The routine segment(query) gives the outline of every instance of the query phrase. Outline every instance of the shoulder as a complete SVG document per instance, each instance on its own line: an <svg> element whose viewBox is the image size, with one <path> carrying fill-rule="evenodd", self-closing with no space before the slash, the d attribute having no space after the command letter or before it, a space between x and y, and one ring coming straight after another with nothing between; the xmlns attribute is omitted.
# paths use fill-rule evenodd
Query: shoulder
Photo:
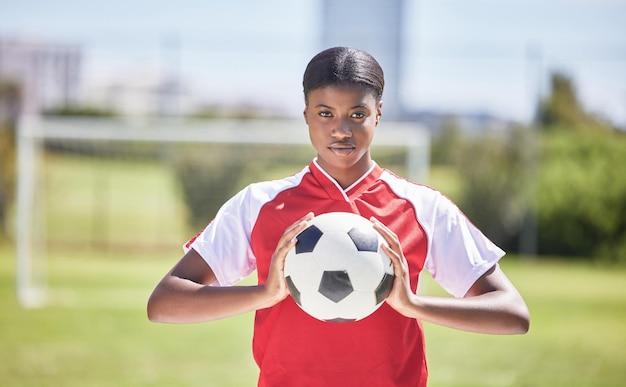
<svg viewBox="0 0 626 387"><path fill-rule="evenodd" d="M383 169L379 179L384 182L388 184L389 186L402 192L417 192L422 193L428 195L437 193L436 190L426 185L414 182L402 177L387 169Z"/></svg>
<svg viewBox="0 0 626 387"><path fill-rule="evenodd" d="M379 179L381 181L388 185L390 189L399 197L409 200L415 204L419 204L420 207L429 206L440 203L451 204L453 203L447 197L437 190L429 186L413 182L397 175L390 170L384 169Z"/></svg>
<svg viewBox="0 0 626 387"><path fill-rule="evenodd" d="M444 225L458 222L460 218L464 216L462 212L454 202L439 191L429 186L413 182L399 176L388 170L384 170L379 179L386 184L396 197L400 198L409 203L413 208L418 221L428 232L433 229L436 225Z"/></svg>
<svg viewBox="0 0 626 387"><path fill-rule="evenodd" d="M304 178L309 172L308 167L304 167L299 173L279 179L257 182L249 184L232 197L225 205L231 208L236 207L247 212L251 210L255 213L263 205L273 200L282 192L299 186Z"/></svg>
<svg viewBox="0 0 626 387"><path fill-rule="evenodd" d="M248 195L262 198L273 197L285 190L299 186L302 182L305 176L310 173L309 167L307 166L297 173L290 176L278 179L253 183L244 188L243 192Z"/></svg>

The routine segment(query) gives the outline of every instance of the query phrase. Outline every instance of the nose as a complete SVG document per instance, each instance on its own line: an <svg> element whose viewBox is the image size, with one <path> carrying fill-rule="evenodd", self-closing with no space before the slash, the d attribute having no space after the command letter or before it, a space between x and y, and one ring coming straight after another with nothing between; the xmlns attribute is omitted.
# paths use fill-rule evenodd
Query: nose
<svg viewBox="0 0 626 387"><path fill-rule="evenodd" d="M352 137L352 131L350 127L350 122L346 120L339 120L333 127L332 132L331 130L331 135L338 138L347 138Z"/></svg>

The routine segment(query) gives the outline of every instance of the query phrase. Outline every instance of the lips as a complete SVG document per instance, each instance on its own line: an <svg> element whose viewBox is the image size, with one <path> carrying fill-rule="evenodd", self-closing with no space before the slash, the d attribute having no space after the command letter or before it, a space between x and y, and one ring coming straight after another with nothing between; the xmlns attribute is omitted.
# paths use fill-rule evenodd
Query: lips
<svg viewBox="0 0 626 387"><path fill-rule="evenodd" d="M352 144L334 144L330 146L329 145L328 149L335 154L341 156L346 156L351 154L356 148L356 146Z"/></svg>

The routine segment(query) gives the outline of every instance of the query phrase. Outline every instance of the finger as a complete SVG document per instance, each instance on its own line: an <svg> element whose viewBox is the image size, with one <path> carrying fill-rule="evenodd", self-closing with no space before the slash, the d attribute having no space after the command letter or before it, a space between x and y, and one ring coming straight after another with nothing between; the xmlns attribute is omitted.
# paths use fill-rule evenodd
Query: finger
<svg viewBox="0 0 626 387"><path fill-rule="evenodd" d="M394 232L390 229L383 223L376 218L371 216L370 221L372 222L375 229L382 233L387 234L394 237L396 236Z"/></svg>
<svg viewBox="0 0 626 387"><path fill-rule="evenodd" d="M287 254L289 250L293 248L297 242L297 235L307 227L309 226L309 222L314 216L312 212L310 212L304 216L287 228L282 236L279 241L276 249L280 256L283 256Z"/></svg>
<svg viewBox="0 0 626 387"><path fill-rule="evenodd" d="M391 247L395 249L395 248L400 249L400 245L399 240L396 234L384 224L374 217L369 218L372 222L375 229L382 235L385 240Z"/></svg>
<svg viewBox="0 0 626 387"><path fill-rule="evenodd" d="M289 231L289 235L290 241L294 243L294 245L297 241L296 238L298 234L310 226L310 221L312 218L307 215L296 223L295 223L293 227L294 228Z"/></svg>
<svg viewBox="0 0 626 387"><path fill-rule="evenodd" d="M390 229L377 219L373 217L371 219L373 223L374 227L384 238L388 245L380 244L383 249L394 263L394 264L405 265L406 261L402 251L402 247L396 234Z"/></svg>
<svg viewBox="0 0 626 387"><path fill-rule="evenodd" d="M383 248L388 257L390 258L393 269L394 275L394 282L399 283L401 282L405 284L401 286L406 286L408 280L408 265L403 255L400 255L390 248L388 246L382 245ZM398 288L396 285L394 288Z"/></svg>
<svg viewBox="0 0 626 387"><path fill-rule="evenodd" d="M310 212L308 213L295 222L294 223L293 225L295 225L299 224L303 222L307 222L313 219L314 215L313 212Z"/></svg>
<svg viewBox="0 0 626 387"><path fill-rule="evenodd" d="M384 244L380 244L382 248L386 254L391 260L393 265L401 265L402 263L402 257L398 252L394 250L390 247Z"/></svg>
<svg viewBox="0 0 626 387"><path fill-rule="evenodd" d="M300 230L296 232L299 232L308 226L309 222L313 219L314 215L311 211L304 216L295 222L291 225L285 230L285 234L290 233L294 233L292 232L297 229Z"/></svg>

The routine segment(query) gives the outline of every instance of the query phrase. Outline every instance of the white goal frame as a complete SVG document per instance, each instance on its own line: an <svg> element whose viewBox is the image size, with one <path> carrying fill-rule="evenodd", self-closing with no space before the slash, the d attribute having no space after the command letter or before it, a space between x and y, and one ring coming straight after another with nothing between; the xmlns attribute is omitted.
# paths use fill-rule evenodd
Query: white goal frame
<svg viewBox="0 0 626 387"><path fill-rule="evenodd" d="M47 298L45 263L45 248L35 266L33 248L38 242L34 231L36 218L34 214L36 190L37 165L43 142L47 139L128 142L197 143L266 144L306 145L310 143L304 121L294 119L272 120L209 120L189 122L173 119L116 119L52 118L36 116L24 116L19 120L17 142L17 175L16 226L16 284L18 301L24 307L37 307L45 305ZM427 183L430 160L430 135L427 129L416 123L388 122L383 121L377 129L374 146L391 146L405 148L407 152L406 162L407 178L418 183Z"/></svg>

